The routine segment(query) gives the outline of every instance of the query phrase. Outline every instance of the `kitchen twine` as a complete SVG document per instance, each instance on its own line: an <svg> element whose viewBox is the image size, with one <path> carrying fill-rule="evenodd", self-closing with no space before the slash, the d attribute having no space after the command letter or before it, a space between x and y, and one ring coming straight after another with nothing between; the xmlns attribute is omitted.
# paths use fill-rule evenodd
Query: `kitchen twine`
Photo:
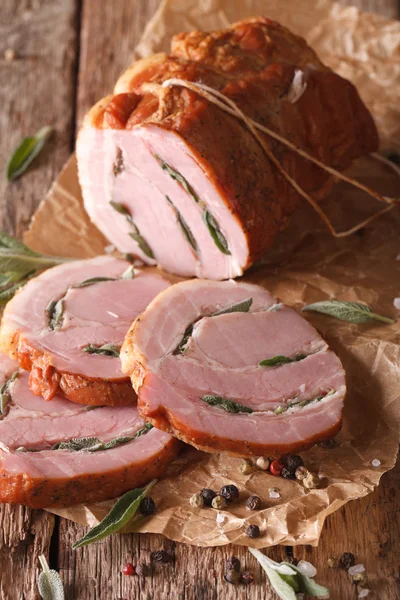
<svg viewBox="0 0 400 600"><path fill-rule="evenodd" d="M267 156L282 175L301 196L306 199L325 224L332 235L337 238L347 237L369 224L377 218L393 209L400 199L383 196L362 183L348 176L325 164L271 129L254 121L243 113L234 101L219 91L204 84L191 82L177 78L171 78L160 84L146 84L142 86L144 91L159 93L165 97L166 88L177 86L186 88L198 94L224 111L244 122L261 146ZM263 132L292 150L299 155L315 164L332 175L362 190L379 201L388 205L360 223L345 231L337 232L324 212L317 203L307 192L303 190L282 166L258 131ZM394 170L400 176L400 168L392 162L376 153L370 155Z"/></svg>

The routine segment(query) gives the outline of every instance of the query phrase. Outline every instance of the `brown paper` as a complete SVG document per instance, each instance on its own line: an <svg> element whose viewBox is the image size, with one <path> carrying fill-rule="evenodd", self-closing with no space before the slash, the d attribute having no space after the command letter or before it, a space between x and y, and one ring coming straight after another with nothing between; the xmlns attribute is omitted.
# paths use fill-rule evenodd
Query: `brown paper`
<svg viewBox="0 0 400 600"><path fill-rule="evenodd" d="M163 534L173 540L204 546L232 543L263 547L279 544L317 544L325 518L345 503L371 492L383 473L394 466L398 447L400 426L400 326L377 324L353 325L308 312L307 316L341 358L347 373L348 393L345 406L343 429L337 437L338 446L332 450L318 446L302 454L307 467L321 475L323 485L317 490L307 490L299 483L278 478L259 470L246 477L239 472L240 459L218 455L208 455L189 448L173 463L152 493L158 507L156 514L143 522L138 530ZM164 3L147 28L137 50L138 56L167 48L170 35L182 29L223 27L233 20L260 13L277 19L308 38L322 58L342 74L354 80L378 121L384 147L394 148L399 125L395 96L400 67L394 56L395 39L399 40L400 26L376 15L360 14L356 8L343 8L322 0L317 2L293 0L277 3L271 0L172 0ZM302 205L266 260L248 272L244 279L263 285L288 304L300 309L304 304L328 298L336 298L365 302L382 314L399 317L392 301L400 295L400 214L397 208L359 234L340 240L333 239L308 205ZM71 158L36 214L24 241L39 251L70 256L92 256L103 251L107 242L89 221L82 207L75 158ZM348 228L382 206L348 184L338 184L323 205L338 229ZM189 506L189 497L204 486L216 489L227 483L235 483L240 488L242 501L219 513L212 509L195 510ZM399 177L387 167L369 157L357 162L350 173L386 195L399 195ZM114 504L110 502L53 511L67 518L86 525L95 525ZM263 499L263 510L253 513L245 509L245 498L254 493ZM262 534L256 541L244 536L244 526L249 523L259 524ZM280 499L269 498L269 488L279 488ZM370 464L373 458L382 461L377 469Z"/></svg>

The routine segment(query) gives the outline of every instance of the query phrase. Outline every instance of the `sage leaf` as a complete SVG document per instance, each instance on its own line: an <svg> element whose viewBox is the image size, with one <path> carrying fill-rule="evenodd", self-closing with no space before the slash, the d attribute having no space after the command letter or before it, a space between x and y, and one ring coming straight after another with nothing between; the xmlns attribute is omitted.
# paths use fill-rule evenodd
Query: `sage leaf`
<svg viewBox="0 0 400 600"><path fill-rule="evenodd" d="M374 320L380 321L385 323L394 324L395 322L393 319L373 313L369 307L362 303L338 300L326 300L307 305L301 311L313 311L328 315L344 321L357 324L364 323Z"/></svg>
<svg viewBox="0 0 400 600"><path fill-rule="evenodd" d="M4 232L0 232L0 304L4 305L14 296L15 292L25 284L36 272L41 271L53 266L67 262L72 259L42 255L32 250L21 242Z"/></svg>
<svg viewBox="0 0 400 600"><path fill-rule="evenodd" d="M38 589L42 600L65 600L64 590L61 578L58 572L52 569L50 569L44 555L40 555L39 560L43 570L38 579Z"/></svg>
<svg viewBox="0 0 400 600"><path fill-rule="evenodd" d="M129 235L138 245L144 254L150 258L154 259L154 255L150 247L146 241L140 233L140 232L134 221L132 216L128 209L121 204L114 201L110 201L110 204L117 212L125 217L134 230L134 231L129 233Z"/></svg>
<svg viewBox="0 0 400 600"><path fill-rule="evenodd" d="M34 136L24 138L13 153L7 165L6 172L7 179L10 181L16 179L23 174L34 159L42 150L46 141L50 136L53 131L51 127L44 127L37 132Z"/></svg>
<svg viewBox="0 0 400 600"><path fill-rule="evenodd" d="M110 343L101 346L97 346L93 344L89 344L83 347L82 351L87 353L106 356L119 358L120 354L121 346L114 345Z"/></svg>
<svg viewBox="0 0 400 600"><path fill-rule="evenodd" d="M172 202L168 196L165 196L167 200L173 208L177 218L179 224L187 240L195 252L197 251L197 243L188 225L183 217L180 212Z"/></svg>
<svg viewBox="0 0 400 600"><path fill-rule="evenodd" d="M104 277L94 277L85 280L77 284L71 286L71 288L82 288L87 287L96 283L110 281L114 281L118 280L116 278Z"/></svg>
<svg viewBox="0 0 400 600"><path fill-rule="evenodd" d="M97 525L93 528L82 538L71 547L76 549L94 542L101 540L110 535L119 531L131 521L135 515L139 507L141 500L146 497L157 481L153 480L144 488L139 488L129 491L120 498L105 518Z"/></svg>
<svg viewBox="0 0 400 600"><path fill-rule="evenodd" d="M49 324L49 328L52 330L56 330L60 328L62 324L64 309L64 298L62 298L57 301L50 301L46 308L46 314L48 318Z"/></svg>
<svg viewBox="0 0 400 600"><path fill-rule="evenodd" d="M248 414L255 412L251 408L243 405L234 401L220 396L210 395L205 395L200 399L211 406L216 406L221 408L230 413L235 413L233 414L242 413L250 413Z"/></svg>
<svg viewBox="0 0 400 600"><path fill-rule="evenodd" d="M212 314L211 317L213 317L236 312L249 312L250 307L251 307L253 301L252 297L242 301L225 308L222 309Z"/></svg>
<svg viewBox="0 0 400 600"><path fill-rule="evenodd" d="M175 355L179 354L183 354L186 349L187 344L193 332L194 324L196 323L191 323L185 330L181 341L173 353Z"/></svg>
<svg viewBox="0 0 400 600"><path fill-rule="evenodd" d="M152 259L154 259L154 254L150 247L146 241L142 236L139 231L137 227L135 225L136 231L134 232L129 233L129 236L137 243L139 247L145 255Z"/></svg>
<svg viewBox="0 0 400 600"><path fill-rule="evenodd" d="M299 570L297 566L287 563L282 563L280 564L289 565L296 573L296 578L299 584L300 591L312 597L325 598L329 598L329 590L326 588L318 584L311 578L305 575Z"/></svg>
<svg viewBox="0 0 400 600"><path fill-rule="evenodd" d="M131 265L122 273L121 278L123 280L125 280L134 279L135 275L134 267L135 266Z"/></svg>
<svg viewBox="0 0 400 600"><path fill-rule="evenodd" d="M271 585L281 600L296 600L296 593L303 592L313 597L329 598L329 593L328 589L315 583L312 579L301 573L298 568L293 565L286 562L278 563L270 559L258 550L248 547L249 551L253 554L267 575Z"/></svg>
<svg viewBox="0 0 400 600"><path fill-rule="evenodd" d="M193 199L197 203L201 202L200 201L198 196L192 187L188 182L179 172L174 169L167 163L161 159L158 155L153 155L159 163L162 169L166 171L169 174L171 178L177 181Z"/></svg>
<svg viewBox="0 0 400 600"><path fill-rule="evenodd" d="M213 240L218 248L223 254L230 255L231 253L229 249L227 241L225 237L220 230L218 225L212 214L207 210L205 210L202 217L204 222L206 225Z"/></svg>
<svg viewBox="0 0 400 600"><path fill-rule="evenodd" d="M54 450L64 450L77 451L88 450L94 447L98 446L102 444L101 440L96 437L84 437L82 438L73 438L69 441L59 442L53 445L51 449Z"/></svg>
<svg viewBox="0 0 400 600"><path fill-rule="evenodd" d="M211 314L210 317L214 317L219 316L225 314L237 312L248 312L253 302L252 297L245 300L232 305L222 309L216 312ZM174 355L178 354L182 354L186 349L187 344L193 332L194 326L196 322L203 317L199 317L196 321L188 326L184 332L183 336L181 341L173 353Z"/></svg>
<svg viewBox="0 0 400 600"><path fill-rule="evenodd" d="M269 367L276 366L300 361L308 357L306 354L299 354L293 357L289 357L278 355L269 359L266 359L259 362L259 366Z"/></svg>
<svg viewBox="0 0 400 600"><path fill-rule="evenodd" d="M5 415L8 409L8 406L12 399L10 389L11 385L16 379L19 375L19 371L15 371L0 387L0 414Z"/></svg>

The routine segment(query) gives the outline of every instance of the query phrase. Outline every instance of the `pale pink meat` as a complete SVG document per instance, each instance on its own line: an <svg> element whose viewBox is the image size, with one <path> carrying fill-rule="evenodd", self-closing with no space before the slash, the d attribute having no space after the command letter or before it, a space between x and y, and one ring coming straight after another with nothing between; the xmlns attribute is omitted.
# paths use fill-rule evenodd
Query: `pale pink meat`
<svg viewBox="0 0 400 600"><path fill-rule="evenodd" d="M59 371L91 378L118 380L124 378L119 358L87 353L82 350L87 345L101 346L109 343L120 346L131 323L157 294L168 287L169 283L158 274L138 271L133 279L119 279L130 264L126 261L107 256L100 256L92 259L70 262L50 269L30 281L9 303L4 314L2 324L3 330L18 331L23 338L33 347L48 354L51 358L51 365ZM49 318L46 312L46 308L52 300L58 300L64 297L64 314L61 327L55 330L49 329ZM81 288L71 287L88 279L98 277L106 277L118 280L98 282Z"/></svg>
<svg viewBox="0 0 400 600"><path fill-rule="evenodd" d="M129 373L138 396L138 403L141 414L160 427L173 432L186 441L206 450L224 450L243 455L254 454L255 449L291 450L308 446L335 433L340 426L346 386L344 370L340 361L313 327L294 310L280 303L261 287L243 283L197 280L176 284L158 296L133 326L124 343L121 355L124 372ZM254 412L228 412L219 406L211 406L201 398L208 395L216 396L243 406ZM234 312L212 316L216 312L250 298L254 300L248 312ZM275 366L260 366L260 361L283 355L293 361ZM179 346L188 327L194 324L183 351Z"/></svg>
<svg viewBox="0 0 400 600"><path fill-rule="evenodd" d="M57 395L51 403L45 403L30 391L28 381L28 373L21 370L18 377L10 386L11 401L6 412L0 421L0 469L10 475L20 475L38 480L74 478L91 474L107 478L107 473L130 466L137 461L155 460L171 440L171 436L156 429L152 429L145 434L127 443L111 449L93 452L62 450L51 450L54 444L74 438L96 437L105 442L121 437L132 436L145 426L135 406L123 407L99 407L93 410L86 410L86 407L73 403ZM1 355L0 360L0 378L3 383L19 367L16 362Z"/></svg>

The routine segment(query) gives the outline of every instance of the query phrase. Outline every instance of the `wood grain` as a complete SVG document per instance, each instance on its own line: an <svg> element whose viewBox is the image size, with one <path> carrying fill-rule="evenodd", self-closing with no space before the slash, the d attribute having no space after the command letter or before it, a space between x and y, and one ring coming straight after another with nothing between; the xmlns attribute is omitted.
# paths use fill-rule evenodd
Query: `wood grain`
<svg viewBox="0 0 400 600"><path fill-rule="evenodd" d="M2 176L0 182L0 228L21 235L31 216L72 149L73 135L77 33L77 3L73 0L1 0L0 5L0 140L0 172L4 172L5 165L14 148L24 136L30 135L46 124L55 127L55 134L44 150L26 174L19 180L8 184ZM0 600L33 600L39 597L36 590L38 556L42 553L48 554L55 517L47 513L18 507L2 506L0 512ZM5 60L4 53L7 49L14 49L16 57L11 61Z"/></svg>
<svg viewBox="0 0 400 600"><path fill-rule="evenodd" d="M0 181L1 227L21 233L38 203L72 148L74 133L88 108L99 98L111 90L117 77L129 63L129 59L146 23L158 6L159 0L117 0L110 2L86 0L3 0L0 4L0 88L1 105L0 124L1 139L0 162L4 164L12 149L22 137L50 123L56 128L56 135L32 168L20 181L8 185ZM73 552L70 547L84 532L84 528L46 513L22 508L3 507L0 512L0 600L36 600L37 556L42 552L49 554L51 541L51 565L59 569L64 582L67 600L244 600L277 600L259 566L245 549L232 547L201 549L171 542L160 536L131 534L112 537L101 543ZM296 558L309 560L318 567L318 581L330 587L332 600L357 600L357 591L345 571L331 570L327 567L327 557L351 550L366 567L370 578L371 598L382 600L400 600L400 530L399 513L400 465L383 476L381 485L373 494L347 505L328 518L318 548L300 547L293 550ZM150 562L150 552L162 548L172 553L174 561L171 565L159 566L145 579L123 576L120 569L125 561ZM243 566L254 572L256 582L249 587L231 585L223 581L224 562L232 553L240 558ZM341 4L351 4L392 17L399 15L398 0L343 0ZM8 62L1 58L6 48L14 48L18 55L16 61ZM267 552L271 558L282 560L286 549L279 547ZM78 81L74 72L79 61Z"/></svg>

